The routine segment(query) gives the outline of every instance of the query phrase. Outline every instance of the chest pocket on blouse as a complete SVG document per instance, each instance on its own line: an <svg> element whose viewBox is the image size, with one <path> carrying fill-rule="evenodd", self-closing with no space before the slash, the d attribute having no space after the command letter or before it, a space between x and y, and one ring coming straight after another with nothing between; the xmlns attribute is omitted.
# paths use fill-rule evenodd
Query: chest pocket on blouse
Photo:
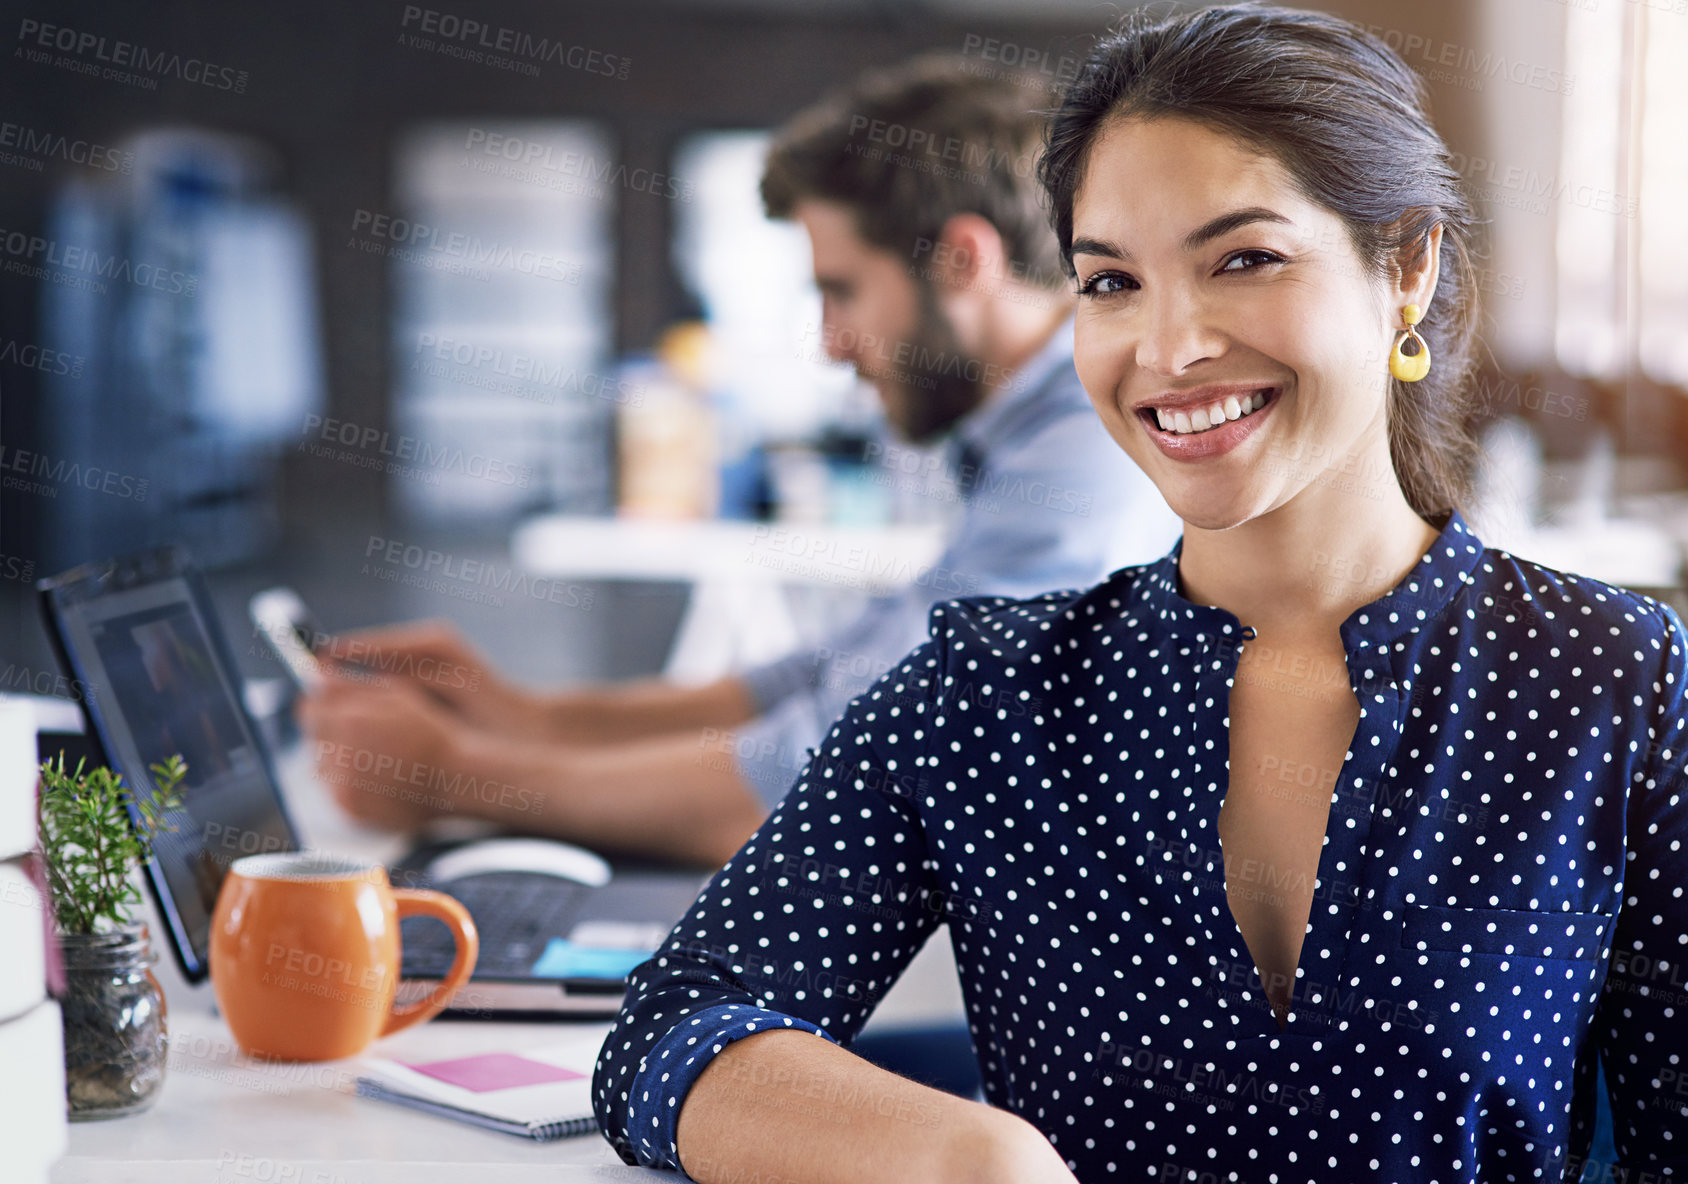
<svg viewBox="0 0 1688 1184"><path fill-rule="evenodd" d="M1489 954L1536 958L1584 959L1599 956L1612 917L1605 913L1533 911L1410 905L1405 907L1401 946L1410 950Z"/></svg>

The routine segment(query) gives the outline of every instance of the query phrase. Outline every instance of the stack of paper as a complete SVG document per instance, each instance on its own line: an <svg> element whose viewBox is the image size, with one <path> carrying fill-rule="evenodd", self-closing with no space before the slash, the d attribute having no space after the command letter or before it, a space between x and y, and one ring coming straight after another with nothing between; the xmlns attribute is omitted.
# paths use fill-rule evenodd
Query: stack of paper
<svg viewBox="0 0 1688 1184"><path fill-rule="evenodd" d="M27 702L0 696L0 952L0 1059L0 1147L4 1148L5 1179L23 1184L45 1184L49 1167L65 1151L66 1113L61 1019L57 1005L46 997L47 934L45 901L22 859L36 844L36 744L34 714Z"/></svg>

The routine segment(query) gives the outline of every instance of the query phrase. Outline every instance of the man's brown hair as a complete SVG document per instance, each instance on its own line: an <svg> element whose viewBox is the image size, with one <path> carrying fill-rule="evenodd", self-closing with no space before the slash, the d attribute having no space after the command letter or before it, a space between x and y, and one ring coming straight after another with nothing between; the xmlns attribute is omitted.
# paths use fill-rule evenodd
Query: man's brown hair
<svg viewBox="0 0 1688 1184"><path fill-rule="evenodd" d="M802 200L823 200L849 208L861 238L904 259L911 268L929 255L946 221L959 213L974 213L988 220L1001 236L1014 278L1049 288L1063 283L1058 244L1051 230L1036 169L1047 122L1046 113L1033 109L1040 92L1000 68L979 72L980 63L948 54L923 56L893 67L872 71L792 118L774 137L760 187L769 217L788 219Z"/></svg>

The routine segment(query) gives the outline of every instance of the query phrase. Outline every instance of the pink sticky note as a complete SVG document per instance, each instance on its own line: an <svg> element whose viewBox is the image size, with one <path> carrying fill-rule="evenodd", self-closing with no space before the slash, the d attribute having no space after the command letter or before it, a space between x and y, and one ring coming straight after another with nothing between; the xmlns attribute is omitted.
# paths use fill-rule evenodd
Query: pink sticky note
<svg viewBox="0 0 1688 1184"><path fill-rule="evenodd" d="M478 1093L530 1085L577 1080L586 1075L565 1068L533 1060L514 1054L496 1053L425 1063L406 1063L406 1067L449 1084Z"/></svg>

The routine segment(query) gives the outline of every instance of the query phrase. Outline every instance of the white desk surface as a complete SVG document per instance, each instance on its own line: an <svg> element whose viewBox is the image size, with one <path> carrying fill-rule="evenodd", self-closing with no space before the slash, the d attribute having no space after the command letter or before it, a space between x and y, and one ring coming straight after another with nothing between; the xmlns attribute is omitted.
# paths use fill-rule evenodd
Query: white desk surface
<svg viewBox="0 0 1688 1184"><path fill-rule="evenodd" d="M940 555L944 536L940 524L862 527L713 520L673 521L543 514L523 522L512 535L511 552L519 567L552 577L681 581L723 580L732 583L811 584L876 592L901 587Z"/></svg>
<svg viewBox="0 0 1688 1184"><path fill-rule="evenodd" d="M674 1181L674 1174L626 1167L598 1134L539 1144L354 1095L354 1061L285 1065L251 1061L236 1049L225 1023L214 1012L210 984L188 985L155 937L156 972L165 990L171 1046L166 1081L151 1111L105 1122L71 1124L67 1154L50 1173L51 1184L464 1184L514 1184L532 1181ZM519 1049L526 1044L579 1042L582 1065L592 1063L610 1023L501 1024L436 1020L378 1042L366 1054L415 1060ZM405 846L402 840L351 824L336 812L323 786L311 776L307 755L297 747L282 758L281 774L292 815L310 846L390 860ZM871 1026L881 1029L960 1016L960 996L948 941L938 935L876 1012ZM148 916L154 935L162 933L156 916Z"/></svg>
<svg viewBox="0 0 1688 1184"><path fill-rule="evenodd" d="M352 1062L276 1065L253 1062L233 1047L226 1025L197 998L185 998L179 985L170 995L170 1055L166 1083L153 1109L139 1116L71 1126L68 1153L51 1172L52 1184L237 1184L414 1184L467 1180L470 1164L477 1184L498 1181L675 1179L672 1175L625 1167L598 1134L542 1144L354 1096ZM490 1050L516 1050L537 1039L532 1025L433 1022L379 1042L379 1053L406 1059L438 1059ZM609 1024L546 1025L545 1042L579 1042L583 1064L590 1064Z"/></svg>

